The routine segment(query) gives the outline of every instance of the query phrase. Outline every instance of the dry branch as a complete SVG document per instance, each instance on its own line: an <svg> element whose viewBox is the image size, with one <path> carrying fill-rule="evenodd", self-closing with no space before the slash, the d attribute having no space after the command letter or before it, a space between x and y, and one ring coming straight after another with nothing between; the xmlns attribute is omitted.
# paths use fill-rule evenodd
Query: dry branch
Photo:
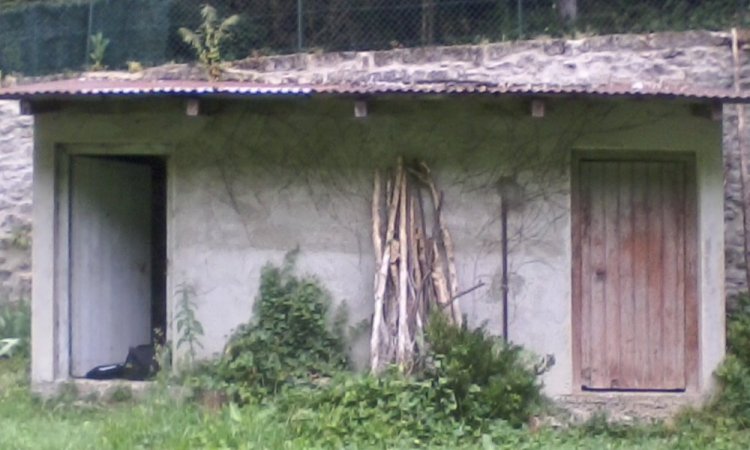
<svg viewBox="0 0 750 450"><path fill-rule="evenodd" d="M399 237L400 249L398 295L398 307L399 318L398 322L397 353L397 360L402 369L406 366L410 355L408 347L409 343L408 316L408 247L409 245L407 235L407 204L406 175L401 166L401 161L399 161L399 172L401 176L400 190L401 189L399 216Z"/></svg>
<svg viewBox="0 0 750 450"><path fill-rule="evenodd" d="M382 184L380 171L376 169L374 173L373 189L372 210L373 224L372 237L376 260L376 267L380 267L382 260L383 249L382 222L381 215L382 217Z"/></svg>
<svg viewBox="0 0 750 450"><path fill-rule="evenodd" d="M373 183L372 216L373 246L376 252L375 303L371 341L371 370L376 373L389 364L398 364L403 371L411 371L423 348L423 328L433 304L454 323L461 323L461 314L457 302L458 298L480 287L476 286L459 293L452 237L442 221L442 196L431 177L429 167L424 163L407 169L400 157L394 174L385 181L385 188L380 172L375 171ZM427 187L432 205L427 215L422 195L424 191ZM384 209L387 224L384 233L382 221Z"/></svg>
<svg viewBox="0 0 750 450"><path fill-rule="evenodd" d="M381 367L381 360L383 340L384 330L383 318L386 290L388 283L388 275L391 264L391 259L397 208L398 204L398 198L394 197L389 205L387 215L387 226L385 236L385 247L381 246L380 250L383 254L379 258L381 262L378 268L378 272L376 277L375 296L375 309L371 339L371 370L377 373ZM380 203L380 199L373 200L373 203ZM378 198L381 194L377 192Z"/></svg>

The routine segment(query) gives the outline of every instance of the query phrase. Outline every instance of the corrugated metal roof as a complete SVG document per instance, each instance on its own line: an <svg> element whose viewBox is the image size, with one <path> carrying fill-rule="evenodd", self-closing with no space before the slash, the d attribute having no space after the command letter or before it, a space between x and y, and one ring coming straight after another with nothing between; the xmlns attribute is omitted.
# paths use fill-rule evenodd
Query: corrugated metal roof
<svg viewBox="0 0 750 450"><path fill-rule="evenodd" d="M15 86L0 89L0 99L70 99L92 97L155 97L159 96L210 97L287 96L332 95L422 95L436 94L459 95L484 94L497 95L603 96L654 97L714 100L733 103L750 103L750 92L738 92L728 89L705 89L682 85L647 85L640 83L622 83L602 85L559 85L537 84L513 85L451 81L417 84L357 84L325 85L285 84L274 85L239 82L219 82L176 80L141 81L119 80L65 80Z"/></svg>
<svg viewBox="0 0 750 450"><path fill-rule="evenodd" d="M136 96L140 97L157 96L198 96L221 95L251 96L258 95L305 95L311 93L310 89L303 86L285 85L263 85L247 83L229 82L214 83L210 82L181 80L167 81L134 81L112 80L61 80L16 86L0 89L0 98L15 99L90 97L95 96Z"/></svg>

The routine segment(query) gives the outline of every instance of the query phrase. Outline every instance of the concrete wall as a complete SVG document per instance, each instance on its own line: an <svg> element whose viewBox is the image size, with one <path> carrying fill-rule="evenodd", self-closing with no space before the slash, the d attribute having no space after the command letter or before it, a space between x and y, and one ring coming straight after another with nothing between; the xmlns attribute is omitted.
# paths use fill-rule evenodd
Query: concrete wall
<svg viewBox="0 0 750 450"><path fill-rule="evenodd" d="M0 302L7 300L29 299L31 283L30 249L31 243L31 220L32 201L31 194L32 172L31 159L32 147L32 130L33 120L28 116L19 115L17 102L0 101Z"/></svg>
<svg viewBox="0 0 750 450"><path fill-rule="evenodd" d="M466 97L437 99L380 99L370 102L369 118L354 119L351 100L257 100L205 103L203 117L185 117L182 102L168 100L118 103L83 103L37 117L34 268L33 380L38 383L67 377L65 361L58 357L65 349L65 315L55 318L55 311L64 311L65 264L55 268L52 248L64 252L64 239L55 234L55 166L65 160L65 153L159 153L168 157L168 234L169 256L168 279L170 308L180 284L192 285L205 331L203 357L219 352L232 329L250 318L262 264L280 261L287 250L300 246L300 272L318 275L337 301L347 301L353 324L372 315L374 258L371 247L370 200L373 168L391 166L397 156L425 159L435 170L438 185L445 191L445 220L455 239L460 288L486 283L461 301L472 325L486 324L493 333L501 333L499 195L495 184L501 177L512 177L524 188L522 207L512 213L509 248L511 275L510 338L541 355L554 354L557 363L544 378L550 395L572 393L571 332L570 161L573 150L654 150L695 152L699 170L701 325L701 388L705 388L723 352L723 248L721 138L719 123L693 114L689 104L677 102L558 100L549 102L545 119L531 119L528 100ZM368 351L366 337L353 343L356 359L363 363Z"/></svg>

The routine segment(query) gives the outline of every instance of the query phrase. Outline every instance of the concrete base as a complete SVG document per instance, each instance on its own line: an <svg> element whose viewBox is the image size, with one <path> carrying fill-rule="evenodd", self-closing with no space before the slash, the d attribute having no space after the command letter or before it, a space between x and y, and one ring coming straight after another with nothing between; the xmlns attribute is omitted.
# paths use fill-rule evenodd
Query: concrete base
<svg viewBox="0 0 750 450"><path fill-rule="evenodd" d="M36 383L32 385L32 390L43 399L53 399L62 396L69 396L77 399L91 401L114 401L132 399L144 399L156 386L154 382L146 381L73 379L72 380L47 383Z"/></svg>
<svg viewBox="0 0 750 450"><path fill-rule="evenodd" d="M608 422L613 423L631 424L639 422L644 423L667 420L672 418L682 410L692 407L699 407L705 403L705 397L696 395L687 395L683 393L598 393L591 392L557 397L554 402L562 411L554 417L558 423L577 424L585 422L598 414L603 414Z"/></svg>

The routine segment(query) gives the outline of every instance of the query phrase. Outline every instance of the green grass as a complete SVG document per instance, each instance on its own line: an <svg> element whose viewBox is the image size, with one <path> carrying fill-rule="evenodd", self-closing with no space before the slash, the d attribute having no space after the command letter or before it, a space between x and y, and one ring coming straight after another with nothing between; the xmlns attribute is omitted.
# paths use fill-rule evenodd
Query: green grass
<svg viewBox="0 0 750 450"><path fill-rule="evenodd" d="M229 406L219 411L210 411L191 401L178 402L157 388L147 400L98 403L75 401L71 397L45 401L34 398L29 392L26 360L18 359L0 360L0 449L188 449L199 448L222 449L299 449L322 448L318 442L293 435L286 418L277 412L273 405L252 405L241 408ZM594 424L562 431L545 428L535 432L499 424L485 436L456 438L454 442L447 443L441 448L473 449L702 449L746 449L750 440L750 430L739 429L732 419L712 416L702 412L685 416L672 427L658 426L619 427ZM440 448L428 442L416 442L393 440L375 448L412 448L419 447ZM357 449L370 447L347 441L335 447Z"/></svg>

